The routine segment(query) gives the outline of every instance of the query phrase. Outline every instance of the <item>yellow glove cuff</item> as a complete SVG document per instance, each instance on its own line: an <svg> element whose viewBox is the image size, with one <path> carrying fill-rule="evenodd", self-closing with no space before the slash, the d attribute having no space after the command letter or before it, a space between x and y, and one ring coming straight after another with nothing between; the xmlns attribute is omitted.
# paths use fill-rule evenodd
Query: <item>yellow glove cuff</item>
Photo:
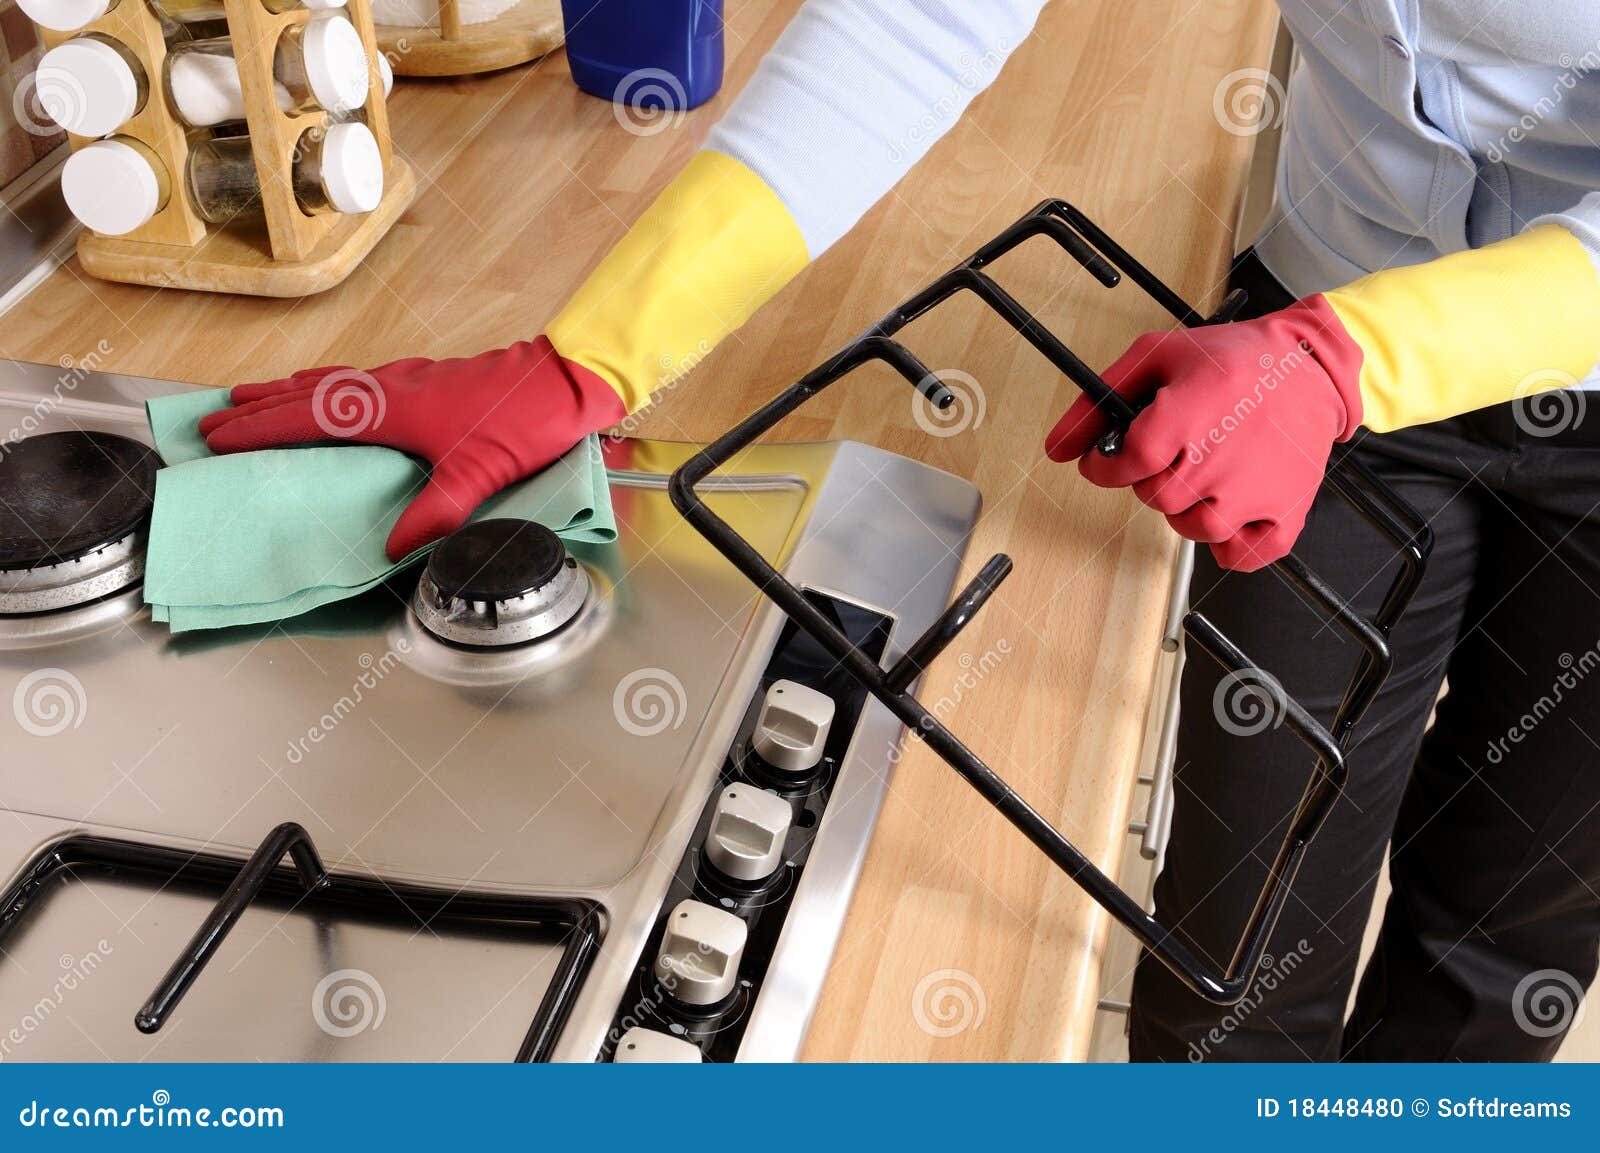
<svg viewBox="0 0 1600 1153"><path fill-rule="evenodd" d="M1374 273L1324 296L1363 353L1360 381L1364 425L1379 432L1430 422L1553 388L1569 386L1590 375L1600 361L1600 275L1580 241L1564 227L1550 223L1484 248L1452 254L1424 264Z"/></svg>
<svg viewBox="0 0 1600 1153"><path fill-rule="evenodd" d="M584 365L616 389L630 413L646 405L653 392L681 377L807 265L809 257L801 232L774 192L741 162L716 151L699 151L604 259L545 330L560 355Z"/></svg>

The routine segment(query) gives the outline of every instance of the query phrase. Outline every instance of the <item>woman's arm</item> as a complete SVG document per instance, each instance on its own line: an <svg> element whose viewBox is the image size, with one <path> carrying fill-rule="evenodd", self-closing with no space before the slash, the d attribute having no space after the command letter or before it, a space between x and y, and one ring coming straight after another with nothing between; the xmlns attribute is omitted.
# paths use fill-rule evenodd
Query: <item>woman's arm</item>
<svg viewBox="0 0 1600 1153"><path fill-rule="evenodd" d="M402 514L386 545L394 560L454 530L490 495L548 465L583 437L644 406L657 388L680 377L848 229L947 131L1032 25L1043 0L808 0L702 148L610 252L538 338L469 358L445 361L411 358L366 371L309 369L280 380L236 387L232 407L207 417L200 428L213 452L225 453L337 438L398 448L431 462L430 482ZM376 419L351 430L328 411L330 395L364 391Z"/></svg>
<svg viewBox="0 0 1600 1153"><path fill-rule="evenodd" d="M1536 219L1518 236L1478 249L1456 253L1419 265L1376 272L1325 295L1344 332L1340 334L1360 352L1360 422L1375 431L1387 431L1436 420L1543 391L1571 385L1593 375L1600 360L1600 194L1591 193L1568 211Z"/></svg>
<svg viewBox="0 0 1600 1153"><path fill-rule="evenodd" d="M1079 459L1083 475L1098 485L1131 488L1183 535L1209 544L1222 567L1255 570L1287 554L1305 523L1335 442L1350 439L1362 424L1381 433L1572 385L1592 375L1600 358L1600 193L1592 193L1567 212L1537 219L1514 238L1413 266L1381 271L1254 320L1202 329L1146 334L1106 371L1105 378L1119 393L1148 403L1130 426L1121 453L1106 457L1092 449L1109 426L1086 397L1075 401L1048 436L1046 450L1056 460Z"/></svg>
<svg viewBox="0 0 1600 1153"><path fill-rule="evenodd" d="M1010 52L1031 31L1043 0L807 0L694 158L591 275L546 331L562 354L587 365L614 386L630 411L642 406L654 390L690 367L853 226L956 122L972 99L991 83Z"/></svg>

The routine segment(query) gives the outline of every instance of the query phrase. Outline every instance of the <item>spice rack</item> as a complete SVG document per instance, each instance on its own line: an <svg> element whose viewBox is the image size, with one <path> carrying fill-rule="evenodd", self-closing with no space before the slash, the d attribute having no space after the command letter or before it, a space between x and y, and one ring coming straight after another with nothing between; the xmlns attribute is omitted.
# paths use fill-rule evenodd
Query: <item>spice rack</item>
<svg viewBox="0 0 1600 1153"><path fill-rule="evenodd" d="M160 20L143 0L119 0L108 12L84 27L67 32L39 29L50 48L89 31L119 40L138 57L151 86L143 108L115 132L149 147L164 165L171 187L165 205L143 225L118 237L83 231L76 246L83 269L97 278L134 284L277 297L297 297L324 291L345 279L405 210L415 194L416 178L407 162L393 154L369 0L347 0L347 14L366 47L370 79L363 120L376 138L385 167L384 193L376 210L359 215L307 214L296 199L291 172L301 136L309 130L325 129L331 121L326 111L294 114L281 111L274 94L273 54L284 30L314 18L305 7L275 14L258 0L222 0L229 34L233 43L266 224L208 226L190 202L184 184L191 147L209 136L208 130L187 128L173 113L165 88L167 48ZM74 151L92 142L89 138L70 136Z"/></svg>
<svg viewBox="0 0 1600 1153"><path fill-rule="evenodd" d="M463 24L458 0L439 0L438 25L409 26L377 24L377 42L398 75L435 77L476 74L524 64L547 54L563 44L564 29L560 0L522 0L502 14L482 23Z"/></svg>

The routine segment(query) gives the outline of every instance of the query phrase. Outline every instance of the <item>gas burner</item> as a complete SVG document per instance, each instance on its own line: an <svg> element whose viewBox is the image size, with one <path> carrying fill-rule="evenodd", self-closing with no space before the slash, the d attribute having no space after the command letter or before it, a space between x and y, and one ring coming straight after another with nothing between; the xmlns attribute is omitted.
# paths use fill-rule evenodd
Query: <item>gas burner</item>
<svg viewBox="0 0 1600 1153"><path fill-rule="evenodd" d="M465 646L492 648L525 644L543 639L566 627L590 597L590 580L585 569L569 556L555 532L535 522L499 517L471 524L447 537L432 551L413 598L413 607L424 628L442 640Z"/></svg>
<svg viewBox="0 0 1600 1153"><path fill-rule="evenodd" d="M143 576L145 531L153 504L158 457L152 449L126 437L100 432L70 431L21 439L0 456L0 615L30 614L73 607L105 597L138 582Z"/></svg>

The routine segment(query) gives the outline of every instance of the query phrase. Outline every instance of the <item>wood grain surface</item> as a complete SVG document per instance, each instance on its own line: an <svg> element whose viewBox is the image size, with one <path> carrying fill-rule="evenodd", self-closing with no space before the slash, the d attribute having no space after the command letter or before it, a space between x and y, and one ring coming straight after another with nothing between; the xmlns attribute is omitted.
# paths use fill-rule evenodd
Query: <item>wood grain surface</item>
<svg viewBox="0 0 1600 1153"><path fill-rule="evenodd" d="M373 365L405 355L459 356L534 335L690 153L794 10L795 0L729 2L728 85L716 101L684 117L627 129L610 105L574 90L559 52L528 68L466 80L402 82L390 102L396 148L422 182L415 205L345 284L302 302L220 297L98 283L70 262L0 322L0 355L49 362L98 352L96 368L223 385L278 376L312 364ZM1218 300L1252 141L1220 125L1213 99L1228 73L1266 64L1274 26L1271 0L1055 0L996 82L916 169L845 238L646 414L641 435L705 440L808 369L867 324L1046 196L1070 198L1195 302ZM781 428L789 439L854 438L925 460L979 484L987 501L964 566L964 580L994 551L1010 552L1018 569L960 641L928 673L924 701L1104 869L1121 855L1175 537L1126 493L1100 492L1042 456L1042 437L1075 390L993 315L960 299L908 329L907 339L930 366L967 372L984 402L960 434L933 438L919 427L906 388L885 378L846 382ZM805 1051L811 1059L1074 1059L1087 1050L1108 918L920 745L901 760ZM996 277L1095 367L1106 365L1140 330L1164 325L1163 315L1132 286L1103 290L1043 239L997 264Z"/></svg>
<svg viewBox="0 0 1600 1153"><path fill-rule="evenodd" d="M559 0L524 0L489 22L462 25L457 5L447 2L440 4L440 23L436 26L377 25L378 44L399 76L448 77L486 72L522 64L538 58L560 46L565 34Z"/></svg>

